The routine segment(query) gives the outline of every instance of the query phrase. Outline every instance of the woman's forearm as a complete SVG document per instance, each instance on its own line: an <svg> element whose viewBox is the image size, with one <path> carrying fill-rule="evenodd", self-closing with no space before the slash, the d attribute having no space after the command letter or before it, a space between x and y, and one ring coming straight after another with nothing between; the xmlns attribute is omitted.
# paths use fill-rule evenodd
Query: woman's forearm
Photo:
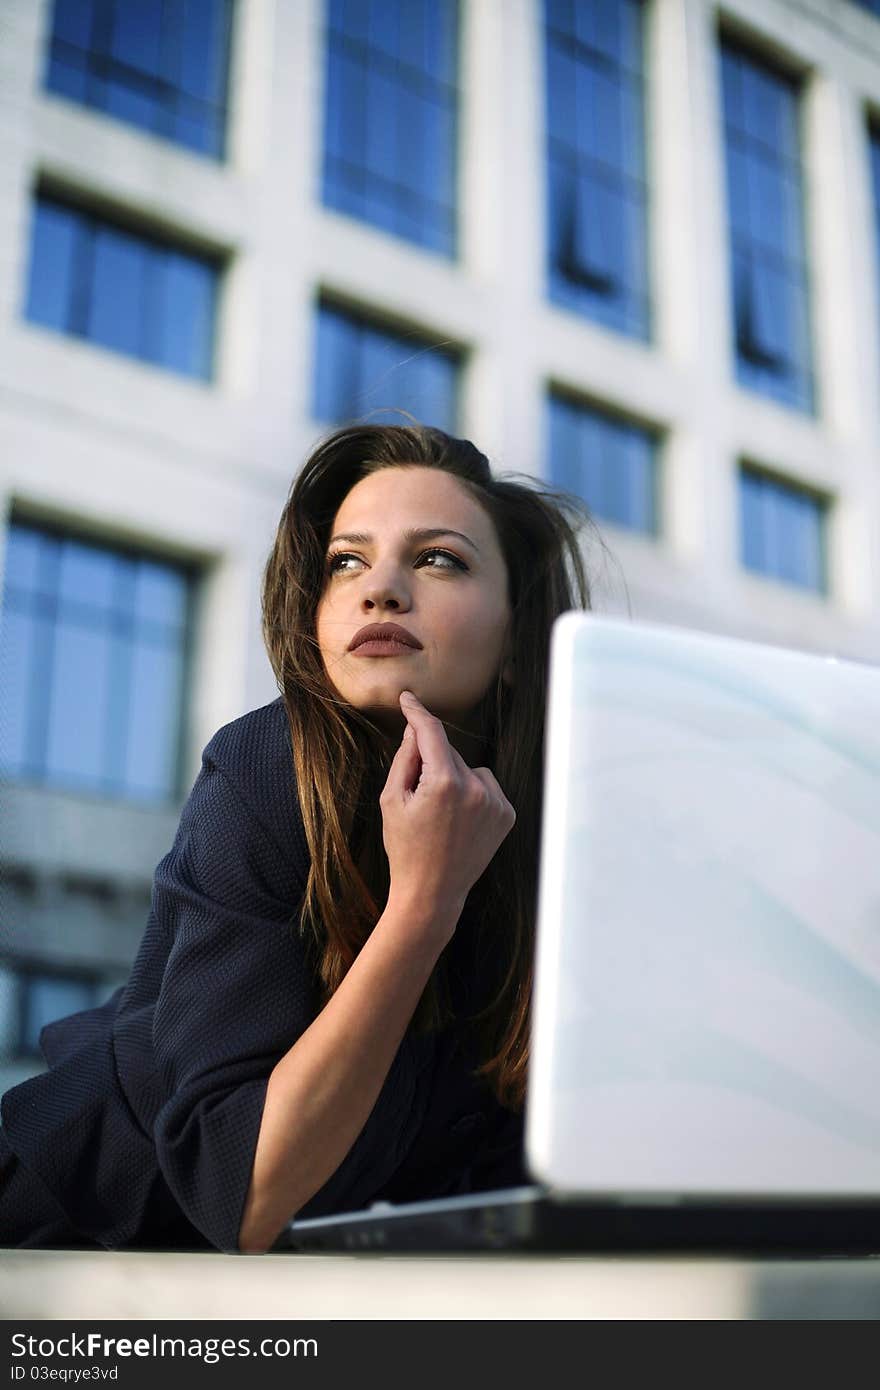
<svg viewBox="0 0 880 1390"><path fill-rule="evenodd" d="M454 931L462 905L431 909L391 899L345 978L323 1010L271 1072L239 1236L239 1249L248 1252L264 1251L271 1246L286 1222L319 1190L339 1166L360 1133L376 1101L431 972Z"/></svg>

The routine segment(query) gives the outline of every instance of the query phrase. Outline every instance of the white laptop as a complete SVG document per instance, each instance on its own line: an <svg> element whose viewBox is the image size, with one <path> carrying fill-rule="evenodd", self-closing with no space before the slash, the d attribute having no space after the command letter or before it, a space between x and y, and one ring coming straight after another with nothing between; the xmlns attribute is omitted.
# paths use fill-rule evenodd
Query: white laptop
<svg viewBox="0 0 880 1390"><path fill-rule="evenodd" d="M880 667L696 632L571 612L557 620L552 636L531 1065L526 1110L526 1161L534 1186L291 1222L278 1247L312 1249L759 1247L880 1251Z"/></svg>

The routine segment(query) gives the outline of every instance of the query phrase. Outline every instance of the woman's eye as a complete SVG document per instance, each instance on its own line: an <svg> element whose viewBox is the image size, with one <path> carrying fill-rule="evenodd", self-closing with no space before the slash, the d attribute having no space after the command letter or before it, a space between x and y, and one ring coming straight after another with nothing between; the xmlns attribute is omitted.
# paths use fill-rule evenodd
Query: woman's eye
<svg viewBox="0 0 880 1390"><path fill-rule="evenodd" d="M423 561L432 560L429 568L448 569L456 568L466 572L467 566L459 558L450 552L435 547L420 554L417 561L420 565ZM364 562L359 557L349 552L336 552L327 559L327 570L329 574L351 572L351 568L348 564L342 562L353 561L360 564ZM435 563L439 559L440 563Z"/></svg>
<svg viewBox="0 0 880 1390"><path fill-rule="evenodd" d="M467 569L465 565L458 557L451 553L440 549L432 549L422 553L419 559L422 560L428 557L439 557L447 563L437 566L430 566L441 568L457 568L463 570Z"/></svg>
<svg viewBox="0 0 880 1390"><path fill-rule="evenodd" d="M327 561L327 569L330 574L340 571L341 567L339 561L352 560L359 561L359 557L349 553L337 552L329 557ZM347 572L347 569L342 572Z"/></svg>

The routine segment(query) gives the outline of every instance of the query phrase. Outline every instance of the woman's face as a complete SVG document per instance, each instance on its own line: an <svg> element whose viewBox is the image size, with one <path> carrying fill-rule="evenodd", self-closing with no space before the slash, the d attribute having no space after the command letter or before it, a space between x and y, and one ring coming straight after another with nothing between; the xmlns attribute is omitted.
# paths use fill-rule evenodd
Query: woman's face
<svg viewBox="0 0 880 1390"><path fill-rule="evenodd" d="M327 571L316 617L317 639L327 676L340 696L394 734L404 725L397 697L409 688L433 714L464 728L499 671L510 614L506 568L492 520L456 478L438 469L411 465L383 468L358 482L345 497L333 521L326 555ZM353 640L366 625L393 623L405 629L417 646L352 647Z"/></svg>

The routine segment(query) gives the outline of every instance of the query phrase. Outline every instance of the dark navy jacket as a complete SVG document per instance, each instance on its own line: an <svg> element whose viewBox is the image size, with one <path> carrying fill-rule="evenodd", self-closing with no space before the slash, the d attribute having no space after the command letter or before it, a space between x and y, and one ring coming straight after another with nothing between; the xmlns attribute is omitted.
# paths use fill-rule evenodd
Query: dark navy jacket
<svg viewBox="0 0 880 1390"><path fill-rule="evenodd" d="M319 998L297 925L310 860L297 796L286 711L278 699L222 728L208 744L171 849L156 869L149 920L128 983L102 1007L51 1023L40 1037L49 1070L11 1089L2 1099L3 1138L27 1172L40 1182L82 1237L109 1247L206 1245L232 1252L236 1247L270 1071L317 1015ZM312 1216L359 1207L375 1199L404 1200L477 1190L521 1181L522 1118L498 1105L486 1084L471 1075L476 1061L462 1027L427 1035L408 1030L366 1125L338 1170L298 1214ZM467 905L443 960L455 998L467 1003L471 941ZM3 1201L0 1193L0 1245L3 1240Z"/></svg>

